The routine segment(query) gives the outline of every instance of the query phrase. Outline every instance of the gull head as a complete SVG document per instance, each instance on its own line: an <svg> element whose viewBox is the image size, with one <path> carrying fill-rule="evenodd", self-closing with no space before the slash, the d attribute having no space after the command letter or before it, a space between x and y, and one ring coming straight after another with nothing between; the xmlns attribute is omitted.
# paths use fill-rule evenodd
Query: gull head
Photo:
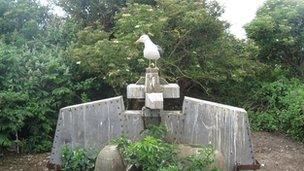
<svg viewBox="0 0 304 171"><path fill-rule="evenodd" d="M150 39L148 35L144 34L135 42L138 43L144 43L148 40Z"/></svg>

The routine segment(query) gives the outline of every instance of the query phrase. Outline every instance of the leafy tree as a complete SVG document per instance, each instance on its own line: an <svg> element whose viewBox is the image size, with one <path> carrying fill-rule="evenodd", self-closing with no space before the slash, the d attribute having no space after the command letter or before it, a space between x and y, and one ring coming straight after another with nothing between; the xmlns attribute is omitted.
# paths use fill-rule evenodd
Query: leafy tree
<svg viewBox="0 0 304 171"><path fill-rule="evenodd" d="M65 103L71 102L73 93L69 86L70 79L68 78L71 76L66 65L62 64L62 61L56 57L57 50L45 49L42 51L31 50L25 47L23 48L19 48L1 43L0 49L1 77L0 100L1 120L0 132L1 136L0 141L0 146L9 146L19 133L19 140L32 135L29 145L34 145L38 143L42 140L49 140L52 131L55 125L56 115L54 115L55 111Z"/></svg>
<svg viewBox="0 0 304 171"><path fill-rule="evenodd" d="M101 23L106 29L110 29L112 27L113 23L113 17L118 10L122 8L126 4L126 0L101 0L103 1L97 0L58 0L58 5L62 7L69 14L78 21L83 22L84 26L92 25L90 26L95 25L95 21L97 24Z"/></svg>
<svg viewBox="0 0 304 171"><path fill-rule="evenodd" d="M222 11L216 3L207 3L199 1L181 1L171 0L169 1L158 1L157 5L153 6L144 4L130 3L115 16L115 24L113 28L113 32L110 33L99 27L88 27L78 33L78 37L76 42L70 46L69 53L70 58L75 62L79 61L83 70L87 71L97 76L115 89L118 94L127 83L134 82L144 70L147 63L142 57L142 47L133 43L141 34L146 33L158 44L162 46L165 51L163 58L159 60L159 67L162 73L168 80L173 81L179 80L187 82L190 86L181 86L184 91L192 87L199 91L196 96L216 93L212 86L220 81L225 82L228 78L239 80L254 72L256 64L255 60L250 60L247 55L243 54L245 44L237 42L233 37L225 32L227 24L221 21L217 18Z"/></svg>
<svg viewBox="0 0 304 171"><path fill-rule="evenodd" d="M12 1L2 0L0 3L0 22L3 23L0 27L0 35L2 39L0 41L0 148L6 148L10 146L14 143L20 145L25 144L24 150L35 151L44 151L50 149L52 136L58 114L58 109L69 104L90 100L88 96L85 92L92 87L93 78L86 78L82 79L73 77L71 66L76 70L78 65L73 65L63 57L63 50L75 36L79 27L74 21L60 19L50 15L47 7L41 6L37 1L25 0Z"/></svg>
<svg viewBox="0 0 304 171"><path fill-rule="evenodd" d="M114 17L118 11L119 12L123 7L125 7L128 1L126 0L56 0L57 4L60 6L69 14L79 22L82 22L83 26L96 26L100 24L102 25L104 29L109 31L114 25ZM128 2L135 3L139 3L144 4L155 5L157 1L153 0L131 0Z"/></svg>
<svg viewBox="0 0 304 171"><path fill-rule="evenodd" d="M297 73L301 76L304 76L304 7L304 0L268 0L261 9L257 12L257 16L246 28L247 33L249 38L255 41L255 43L259 46L260 50L259 60L260 60L269 64L274 65L278 64L283 66L288 69L291 68Z"/></svg>
<svg viewBox="0 0 304 171"><path fill-rule="evenodd" d="M16 45L20 45L24 44L28 41L33 40L42 32L46 26L49 16L47 7L44 7L34 0L19 0L15 1L5 0L0 0L0 30L1 38L5 40L6 43L13 43Z"/></svg>
<svg viewBox="0 0 304 171"><path fill-rule="evenodd" d="M77 32L80 31L81 27L74 19L69 18L65 19L55 16L51 16L48 25L43 33L39 36L39 40L42 44L60 48L64 49L69 46L71 42L75 41Z"/></svg>

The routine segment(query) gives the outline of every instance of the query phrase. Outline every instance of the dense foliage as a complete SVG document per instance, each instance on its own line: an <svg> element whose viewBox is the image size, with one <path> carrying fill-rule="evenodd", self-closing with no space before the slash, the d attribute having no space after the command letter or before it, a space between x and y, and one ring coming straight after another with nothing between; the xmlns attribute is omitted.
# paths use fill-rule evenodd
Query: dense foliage
<svg viewBox="0 0 304 171"><path fill-rule="evenodd" d="M126 165L135 167L145 171L184 171L211 170L215 171L219 169L211 166L215 160L215 155L213 147L201 147L198 154L194 154L184 158L179 157L178 153L180 152L176 144L173 144L166 142L165 137L167 132L165 126L161 125L159 126L153 126L148 128L143 139L136 142L132 142L124 137L114 140L114 143L117 144L120 151L126 164Z"/></svg>
<svg viewBox="0 0 304 171"><path fill-rule="evenodd" d="M217 3L212 1L182 0L119 0L115 1L103 0L53 0L67 12L67 18L59 17L50 12L51 7L41 5L35 0L0 0L0 148L6 149L18 145L25 151L37 152L49 150L51 143L59 109L65 106L125 93L125 87L128 83L135 82L143 72L148 62L142 58L142 46L133 43L142 33L147 33L153 41L162 46L165 53L158 63L162 76L171 82L177 81L181 88L181 94L247 108L250 112L250 119L255 129L286 133L299 140L303 140L304 105L303 98L303 41L303 20L304 2L300 0L268 0L258 12L257 16L246 28L249 40L239 40L227 32L229 24L219 19L223 11Z"/></svg>
<svg viewBox="0 0 304 171"><path fill-rule="evenodd" d="M179 151L176 144L169 143L165 140L167 129L165 126L161 125L157 126L151 126L142 133L143 139L135 143L123 136L110 142L117 146L122 156L124 164L127 168L131 167L136 170L153 171L192 171L205 170L220 171L216 167L212 166L215 160L215 150L211 147L200 147L198 153L189 156L185 158L182 158L177 155ZM62 166L62 170L69 171L87 171L94 170L97 154L95 150L90 150L78 149L72 150L69 146L64 146L61 151Z"/></svg>
<svg viewBox="0 0 304 171"><path fill-rule="evenodd" d="M240 80L255 73L255 69L259 67L257 62L249 58L246 47L243 42L236 40L224 31L226 24L217 18L221 12L215 5L208 4L200 2L188 1L158 1L158 5L154 6L138 4L129 4L121 12L116 15L115 25L112 32L107 32L101 28L87 27L77 34L78 38L76 42L71 45L69 54L71 59L75 62L81 62L82 69L105 80L117 92L123 93L127 83L136 81L141 73L147 65L147 61L142 58L141 46L134 44L135 40L143 33L147 33L162 46L165 51L164 58L159 63L159 67L163 75L170 81L178 81L183 82L181 88L186 90L193 85L196 95L198 90L200 95L210 95L212 99L218 88L213 84L224 83L228 80Z"/></svg>
<svg viewBox="0 0 304 171"><path fill-rule="evenodd" d="M289 80L285 78L283 78L271 83L263 83L261 90L253 94L253 100L254 102L252 108L255 112L250 114L254 128L258 130L277 131L283 131L298 140L304 140L304 113L303 109L304 99L304 83L297 79L293 79Z"/></svg>
<svg viewBox="0 0 304 171"><path fill-rule="evenodd" d="M79 149L73 150L66 146L62 149L61 154L62 164L61 166L63 171L93 171L95 166L96 156L97 158L97 153L94 151L90 151L82 149Z"/></svg>
<svg viewBox="0 0 304 171"><path fill-rule="evenodd" d="M0 55L0 147L5 149L13 145L21 146L23 151L45 151L50 149L52 137L58 114L58 109L67 105L89 100L86 94L86 89L91 89L94 78L78 78L73 75L73 70L77 69L77 65L72 65L64 58L63 53L64 47L70 43L62 41L72 41L78 26L70 21L66 22L61 21L55 16L49 16L48 9L33 1L22 0L18 1L6 1L4 0L0 2L2 11L0 16L0 20L7 24L1 24Z"/></svg>
<svg viewBox="0 0 304 171"><path fill-rule="evenodd" d="M257 17L246 27L248 37L255 42L259 50L258 59L269 66L268 74L264 75L259 82L258 89L251 93L249 109L253 111L250 113L250 118L256 130L274 131L286 133L298 140L304 140L304 98L303 94L304 90L304 76L304 28L304 1L300 0L268 0L264 5L257 13Z"/></svg>
<svg viewBox="0 0 304 171"><path fill-rule="evenodd" d="M249 24L246 28L247 33L249 38L253 39L261 49L259 56L260 59L272 65L275 64L280 64L288 69L294 70L298 74L304 78L304 21L304 0L268 0L265 4L257 13L256 19Z"/></svg>
<svg viewBox="0 0 304 171"><path fill-rule="evenodd" d="M56 117L55 112L66 103L70 103L73 92L71 91L68 83L70 83L70 73L67 67L59 57L58 59L58 51L49 49L37 50L31 50L27 47L19 48L12 46L6 45L2 43L0 46L1 58L0 59L1 63L0 67L3 74L1 77L0 100L0 109L1 133L0 144L3 146L11 146L11 136L14 135L17 140L18 133L21 139L24 135L29 136L26 143L31 150L40 150L39 144L49 139L56 121ZM46 144L50 147L50 142Z"/></svg>

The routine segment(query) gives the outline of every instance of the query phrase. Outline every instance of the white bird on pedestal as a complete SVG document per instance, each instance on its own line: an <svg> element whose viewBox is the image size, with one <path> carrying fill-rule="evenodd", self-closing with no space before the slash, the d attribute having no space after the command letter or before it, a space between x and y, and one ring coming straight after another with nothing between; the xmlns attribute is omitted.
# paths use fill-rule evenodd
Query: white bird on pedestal
<svg viewBox="0 0 304 171"><path fill-rule="evenodd" d="M160 58L163 53L163 51L161 47L157 45L152 42L148 35L144 34L135 42L138 43L144 43L144 52L143 50L144 56L145 58L149 59L149 68L150 66L151 60L155 60L155 68L156 66L156 61Z"/></svg>

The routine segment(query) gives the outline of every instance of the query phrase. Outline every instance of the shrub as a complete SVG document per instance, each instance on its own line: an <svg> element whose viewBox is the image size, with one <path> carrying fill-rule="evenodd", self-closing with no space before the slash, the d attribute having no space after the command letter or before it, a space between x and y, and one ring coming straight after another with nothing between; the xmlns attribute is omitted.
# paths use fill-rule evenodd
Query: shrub
<svg viewBox="0 0 304 171"><path fill-rule="evenodd" d="M271 83L263 83L261 89L254 94L252 98L253 103L251 104L252 112L249 112L249 116L254 128L257 130L275 131L279 131L283 133L286 133L291 136L297 140L304 140L304 85L302 81L298 79L293 79L289 80L285 78L281 78L281 79Z"/></svg>
<svg viewBox="0 0 304 171"><path fill-rule="evenodd" d="M141 133L144 136L149 136L154 137L160 139L164 139L168 132L168 131L165 125L161 124L159 125L149 125L148 128Z"/></svg>
<svg viewBox="0 0 304 171"><path fill-rule="evenodd" d="M27 149L37 152L42 151L48 151L50 146L46 141L50 141L53 128L55 127L57 109L68 103L71 103L73 95L72 84L70 80L71 76L69 72L68 68L58 56L58 51L45 48L39 49L30 49L27 47L18 48L0 43L0 102L0 146L7 149L18 137L20 141L28 142L29 147ZM37 149L32 145L37 145Z"/></svg>
<svg viewBox="0 0 304 171"><path fill-rule="evenodd" d="M204 148L200 149L198 154L197 155L193 155L189 156L186 158L187 162L189 162L188 166L186 166L185 170L191 171L204 170L209 170L208 166L209 167L213 162L214 164L215 159L214 150L212 147L211 147ZM213 168L212 170L214 170Z"/></svg>
<svg viewBox="0 0 304 171"><path fill-rule="evenodd" d="M165 141L164 138L167 131L166 126L160 125L162 126L153 126L149 128L145 131L145 137L141 140L133 143L129 140L127 140L124 136L114 141L118 146L119 151L120 150L125 161L129 165L133 165L145 171L185 171L208 170L215 170L209 168L214 161L215 154L214 153L214 149L211 147L202 147L198 154L190 156L186 158L178 158L178 149L176 144L171 144Z"/></svg>
<svg viewBox="0 0 304 171"><path fill-rule="evenodd" d="M93 151L89 151L82 149L73 150L70 148L66 146L64 146L61 153L62 165L62 170L65 171L93 171L95 166L96 156L97 158L97 153Z"/></svg>
<svg viewBox="0 0 304 171"><path fill-rule="evenodd" d="M137 166L138 167L142 167L143 170L148 171L154 171L161 167L167 166L171 163L176 163L176 148L174 145L166 143L163 141L154 137L148 136L143 139L143 140L136 142L132 143L123 153L124 154L124 158L128 164Z"/></svg>

